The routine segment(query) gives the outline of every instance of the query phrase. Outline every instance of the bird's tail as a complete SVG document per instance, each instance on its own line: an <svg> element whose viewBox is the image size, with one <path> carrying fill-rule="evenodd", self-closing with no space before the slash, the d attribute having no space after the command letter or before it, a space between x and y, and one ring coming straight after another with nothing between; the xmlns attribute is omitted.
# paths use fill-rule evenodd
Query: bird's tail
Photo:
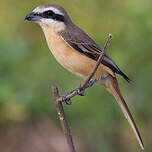
<svg viewBox="0 0 152 152"><path fill-rule="evenodd" d="M122 95L121 94L118 84L117 79L114 77L110 76L103 82L105 83L102 83L105 87L115 98L118 104L119 104L122 111L128 121L131 126L134 133L140 145L142 150L144 149L144 145L138 129L133 118L129 109Z"/></svg>

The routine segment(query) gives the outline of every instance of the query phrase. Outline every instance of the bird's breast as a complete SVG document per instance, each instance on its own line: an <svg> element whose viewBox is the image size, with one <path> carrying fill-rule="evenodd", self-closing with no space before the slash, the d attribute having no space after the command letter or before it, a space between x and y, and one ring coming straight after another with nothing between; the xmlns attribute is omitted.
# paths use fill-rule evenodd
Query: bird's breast
<svg viewBox="0 0 152 152"><path fill-rule="evenodd" d="M88 76L92 70L96 63L95 61L79 52L71 47L61 36L55 33L53 33L46 36L46 37L49 48L52 53L58 62L65 68L71 72L79 76L84 78ZM109 68L101 64L98 69L95 75L94 74L94 78L98 78L102 76L106 77L108 73L113 73Z"/></svg>

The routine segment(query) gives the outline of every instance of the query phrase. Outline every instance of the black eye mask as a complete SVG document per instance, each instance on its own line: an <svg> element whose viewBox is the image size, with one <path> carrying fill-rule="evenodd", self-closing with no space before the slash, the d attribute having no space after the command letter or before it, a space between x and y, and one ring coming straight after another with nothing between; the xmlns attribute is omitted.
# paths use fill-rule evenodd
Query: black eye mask
<svg viewBox="0 0 152 152"><path fill-rule="evenodd" d="M59 14L55 14L53 11L50 10L46 11L37 15L42 16L40 17L45 18L49 19L49 18L57 21L64 22L64 16Z"/></svg>

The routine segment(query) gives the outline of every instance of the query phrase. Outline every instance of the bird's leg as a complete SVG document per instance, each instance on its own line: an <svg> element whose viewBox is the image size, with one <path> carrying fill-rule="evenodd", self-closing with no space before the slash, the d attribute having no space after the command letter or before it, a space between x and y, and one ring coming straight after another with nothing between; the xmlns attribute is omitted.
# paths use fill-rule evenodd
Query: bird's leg
<svg viewBox="0 0 152 152"><path fill-rule="evenodd" d="M83 96L84 96L85 90L85 89L90 87L94 85L94 83L98 83L96 82L101 81L107 78L108 76L104 78L100 78L92 80L91 80L87 83L85 87L81 88L81 84L73 90L67 93L62 96L61 95L61 99L65 104L69 105L73 104L72 103L71 99L67 99L67 96L71 94L76 91L78 95Z"/></svg>
<svg viewBox="0 0 152 152"><path fill-rule="evenodd" d="M90 80L85 87L85 89L90 87L94 85L94 83L95 83L101 80L99 79L93 79L95 80Z"/></svg>
<svg viewBox="0 0 152 152"><path fill-rule="evenodd" d="M94 85L94 83L96 83L100 81L101 82L108 78L109 76L108 74L106 77L102 77L92 80L91 80L82 88L81 89L81 84L75 89L80 96L84 96L84 93L85 89L90 87Z"/></svg>
<svg viewBox="0 0 152 152"><path fill-rule="evenodd" d="M85 89L90 87L95 83L99 81L99 79L93 79L95 80L90 80L86 85L85 87L81 88L81 84L73 91L77 91L77 94L81 96L84 96Z"/></svg>

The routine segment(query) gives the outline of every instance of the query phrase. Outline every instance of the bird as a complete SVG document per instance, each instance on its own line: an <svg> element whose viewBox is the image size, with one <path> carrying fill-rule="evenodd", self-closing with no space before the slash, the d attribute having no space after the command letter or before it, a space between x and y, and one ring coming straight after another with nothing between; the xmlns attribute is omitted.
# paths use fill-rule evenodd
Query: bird
<svg viewBox="0 0 152 152"><path fill-rule="evenodd" d="M100 55L103 50L97 45L93 39L88 36L85 32L72 22L71 18L63 7L59 5L53 4L44 4L39 6L38 6L30 13L26 16L24 20L33 21L39 24L44 34L49 48L53 55L59 63L66 69L76 75L84 79L89 75L96 63ZM104 78L97 82L97 83L103 86L114 96L122 111L124 115L128 121L142 150L144 149L144 145L139 131L134 120L130 111L120 91L116 75L117 74L121 75L127 82L131 81L129 77L123 72L109 56L105 53L101 62L96 72L93 77L93 79L97 79Z"/></svg>

